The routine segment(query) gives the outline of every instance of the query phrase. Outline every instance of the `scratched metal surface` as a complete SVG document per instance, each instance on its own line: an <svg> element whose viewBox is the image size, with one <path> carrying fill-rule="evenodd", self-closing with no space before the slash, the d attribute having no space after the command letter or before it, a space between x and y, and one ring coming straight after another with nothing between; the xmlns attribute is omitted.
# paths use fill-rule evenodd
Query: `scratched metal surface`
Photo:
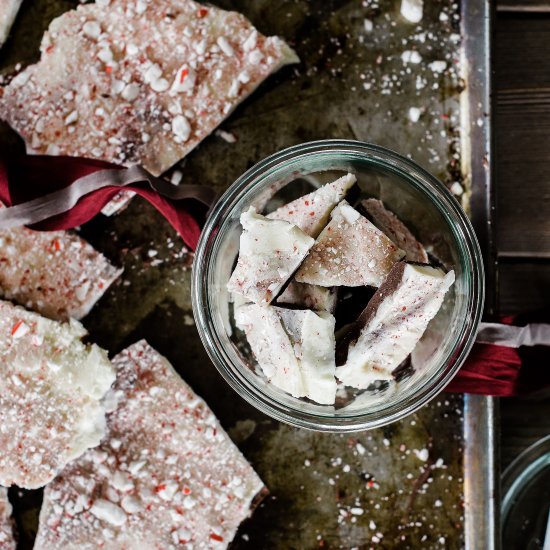
<svg viewBox="0 0 550 550"><path fill-rule="evenodd" d="M171 360L183 377L204 397L267 484L271 493L242 527L232 546L239 549L390 548L461 548L464 542L462 461L463 399L445 395L418 413L392 426L351 437L296 430L264 417L231 392L214 369L201 346L191 317L189 264L193 261L169 226L149 205L135 199L127 210L112 219L98 218L82 229L82 234L125 270L122 277L84 321L93 339L114 353L143 336ZM421 25L408 24L399 16L399 1L307 0L219 0L215 4L243 12L263 33L283 35L295 48L303 62L285 69L265 83L221 126L238 139L234 145L212 135L183 162L184 182L202 182L223 190L251 165L276 150L304 141L325 138L355 138L380 144L411 156L461 195L463 182L459 170L458 132L460 80L456 72L459 44L457 6L450 0L427 2ZM27 0L8 43L0 53L0 69L6 74L37 59L41 33L53 17L78 3L68 0ZM22 492L12 489L10 495L15 504L22 548L31 548L41 497L40 492ZM1 147L20 147L19 141L7 128L0 129ZM423 56L420 64L404 64L402 53L416 49ZM443 60L447 67L440 75L430 63Z"/></svg>

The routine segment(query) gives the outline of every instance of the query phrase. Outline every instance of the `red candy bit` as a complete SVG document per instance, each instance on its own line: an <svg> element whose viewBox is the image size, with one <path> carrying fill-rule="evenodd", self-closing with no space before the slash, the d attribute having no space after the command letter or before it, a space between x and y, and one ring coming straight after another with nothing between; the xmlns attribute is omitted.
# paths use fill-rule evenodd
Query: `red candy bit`
<svg viewBox="0 0 550 550"><path fill-rule="evenodd" d="M55 251L60 251L61 249L61 245L59 240L57 239L56 239L52 242L52 246Z"/></svg>
<svg viewBox="0 0 550 550"><path fill-rule="evenodd" d="M187 495L191 494L192 491L191 490L189 487L185 487L183 488L183 492L186 496Z"/></svg>
<svg viewBox="0 0 550 550"><path fill-rule="evenodd" d="M105 72L108 74L111 74L113 70L113 67L109 65L108 64L105 68Z"/></svg>
<svg viewBox="0 0 550 550"><path fill-rule="evenodd" d="M16 334L19 328L22 326L23 322L22 320L17 321L15 324L12 328L11 333L12 336Z"/></svg>
<svg viewBox="0 0 550 550"><path fill-rule="evenodd" d="M158 493L166 489L166 484L159 484L159 485L155 487L154 491L157 493Z"/></svg>
<svg viewBox="0 0 550 550"><path fill-rule="evenodd" d="M202 19L202 18L206 17L207 14L208 16L208 9L204 8L200 8L197 13L198 17Z"/></svg>
<svg viewBox="0 0 550 550"><path fill-rule="evenodd" d="M308 214L312 217L315 216L315 212L313 211L312 211Z"/></svg>
<svg viewBox="0 0 550 550"><path fill-rule="evenodd" d="M180 77L179 79L180 83L183 83L186 77L189 73L188 69L184 68L186 69L182 69L180 73Z"/></svg>
<svg viewBox="0 0 550 550"><path fill-rule="evenodd" d="M223 542L224 540L224 538L219 535L218 535L215 533L211 533L210 536L211 539L219 542Z"/></svg>

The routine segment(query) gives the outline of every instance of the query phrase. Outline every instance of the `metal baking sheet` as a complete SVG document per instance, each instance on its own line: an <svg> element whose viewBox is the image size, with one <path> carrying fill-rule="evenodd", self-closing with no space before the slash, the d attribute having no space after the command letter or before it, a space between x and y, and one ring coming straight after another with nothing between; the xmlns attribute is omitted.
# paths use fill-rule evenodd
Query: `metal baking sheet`
<svg viewBox="0 0 550 550"><path fill-rule="evenodd" d="M166 222L147 204L136 198L124 212L114 218L98 218L82 228L82 234L126 271L123 276L85 320L91 338L114 353L142 337L170 359L180 373L208 403L267 484L271 494L242 526L232 546L239 549L397 548L495 548L494 401L443 394L417 413L388 427L354 435L318 434L289 427L269 419L246 404L226 386L209 361L199 341L190 306L190 266L193 259ZM283 70L259 88L221 127L237 139L231 144L218 134L207 138L181 165L185 183L202 182L223 190L256 161L282 148L308 140L327 138L353 138L377 143L411 156L445 183L472 214L478 228L486 227L489 178L480 150L488 152L488 65L469 69L471 61L481 59L488 37L488 25L475 26L475 13L487 22L488 6L483 0L425 2L424 17L418 25L407 22L400 15L400 0L254 0L218 0L214 4L246 14L263 33L283 35L296 49L303 62ZM0 54L0 69L6 74L37 59L41 33L53 17L79 3L67 0L36 0L24 3L10 39ZM15 505L21 548L31 548L42 493L11 489L10 496ZM0 145L18 148L21 142L6 128L1 128Z"/></svg>

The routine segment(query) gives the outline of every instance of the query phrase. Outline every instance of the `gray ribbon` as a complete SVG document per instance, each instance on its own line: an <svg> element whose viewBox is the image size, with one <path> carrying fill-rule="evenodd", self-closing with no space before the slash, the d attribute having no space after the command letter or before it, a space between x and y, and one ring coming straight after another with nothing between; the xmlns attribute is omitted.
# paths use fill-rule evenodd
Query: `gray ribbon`
<svg viewBox="0 0 550 550"><path fill-rule="evenodd" d="M478 332L476 339L476 343L490 344L514 348L518 348L524 346L536 346L541 345L546 346L550 346L550 324L533 323L522 327L492 323L481 323Z"/></svg>
<svg viewBox="0 0 550 550"><path fill-rule="evenodd" d="M210 207L215 202L216 194L212 188L200 185L174 185L167 181L153 176L140 166L135 165L125 169L106 169L81 177L65 188L30 201L6 208L0 208L0 230L8 229L25 225L30 225L50 218L54 216L71 210L83 196L101 188L113 186L123 188L131 184L147 181L152 190L169 199L176 200L192 198L197 200Z"/></svg>

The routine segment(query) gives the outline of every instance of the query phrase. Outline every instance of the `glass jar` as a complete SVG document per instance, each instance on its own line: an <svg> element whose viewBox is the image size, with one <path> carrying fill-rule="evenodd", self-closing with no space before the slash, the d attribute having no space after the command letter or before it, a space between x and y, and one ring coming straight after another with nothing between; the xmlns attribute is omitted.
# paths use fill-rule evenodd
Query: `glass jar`
<svg viewBox="0 0 550 550"><path fill-rule="evenodd" d="M465 213L443 184L413 162L387 149L362 142L347 140L324 140L294 146L273 155L253 166L226 191L213 208L204 228L196 252L193 270L192 299L197 328L207 352L224 379L246 400L269 416L296 426L324 431L350 432L382 426L411 414L442 391L461 366L474 342L483 307L484 295L484 279L482 257L473 229ZM239 216L252 205L260 212L270 211L287 202L341 176L348 171L356 174L361 195L380 199L408 225L431 254L447 269L454 269L456 281L446 296L441 310L431 322L413 354L414 372L397 383L383 383L351 397L339 391L339 404L334 406L319 405L305 399L294 398L268 382L257 367L243 333L234 327L231 302L226 286L237 258L241 231Z"/></svg>
<svg viewBox="0 0 550 550"><path fill-rule="evenodd" d="M507 467L502 476L502 505L501 510L502 532L502 541L506 541L506 548L524 548L528 550L546 548L550 540L550 435L539 440L525 450Z"/></svg>

